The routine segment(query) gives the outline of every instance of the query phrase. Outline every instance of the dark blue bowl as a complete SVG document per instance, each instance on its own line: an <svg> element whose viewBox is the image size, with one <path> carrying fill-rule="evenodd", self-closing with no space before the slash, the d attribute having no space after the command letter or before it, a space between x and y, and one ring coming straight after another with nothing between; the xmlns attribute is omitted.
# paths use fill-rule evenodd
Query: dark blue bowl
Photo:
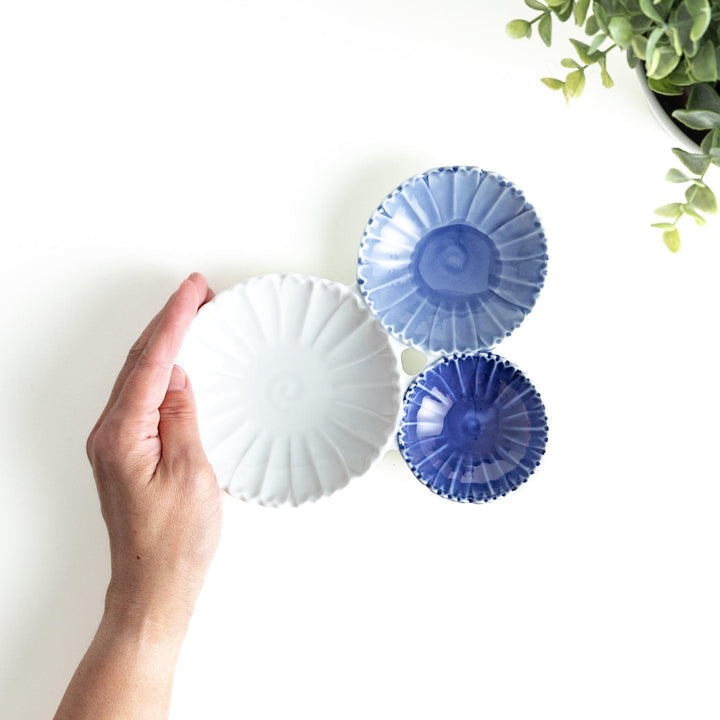
<svg viewBox="0 0 720 720"><path fill-rule="evenodd" d="M406 392L398 437L401 453L416 477L434 492L444 497L461 502L485 502L506 494L525 482L538 465L545 450L548 429L545 409L539 394L524 374L507 360L489 353L475 353L443 358L428 367L415 379Z"/></svg>
<svg viewBox="0 0 720 720"><path fill-rule="evenodd" d="M491 348L518 326L534 305L545 278L547 262L545 235L533 206L528 203L520 190L502 176L472 167L447 167L435 169L409 179L387 197L368 221L360 247L357 276L360 289L370 308L387 330L403 342L432 353L447 354Z"/></svg>

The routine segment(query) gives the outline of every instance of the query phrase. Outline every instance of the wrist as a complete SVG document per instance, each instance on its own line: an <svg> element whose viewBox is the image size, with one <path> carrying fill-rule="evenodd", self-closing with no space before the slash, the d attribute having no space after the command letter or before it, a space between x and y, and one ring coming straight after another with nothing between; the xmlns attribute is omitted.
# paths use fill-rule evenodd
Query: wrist
<svg viewBox="0 0 720 720"><path fill-rule="evenodd" d="M116 630L146 643L179 647L186 633L194 603L187 600L175 597L171 593L156 594L149 590L142 590L112 579L106 592L105 609L101 625L102 629Z"/></svg>

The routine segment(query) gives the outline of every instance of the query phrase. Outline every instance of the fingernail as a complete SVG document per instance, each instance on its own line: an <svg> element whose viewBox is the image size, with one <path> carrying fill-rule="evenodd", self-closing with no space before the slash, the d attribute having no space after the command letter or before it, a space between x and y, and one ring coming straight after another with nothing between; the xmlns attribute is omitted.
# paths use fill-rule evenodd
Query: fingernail
<svg viewBox="0 0 720 720"><path fill-rule="evenodd" d="M187 384L187 377L184 371L178 366L174 364L171 374L168 387L168 391L176 391L185 389Z"/></svg>

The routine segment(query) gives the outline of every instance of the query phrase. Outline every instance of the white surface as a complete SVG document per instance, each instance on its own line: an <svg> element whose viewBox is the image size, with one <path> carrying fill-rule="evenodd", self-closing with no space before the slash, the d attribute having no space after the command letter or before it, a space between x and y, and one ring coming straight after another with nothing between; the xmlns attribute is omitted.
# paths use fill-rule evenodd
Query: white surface
<svg viewBox="0 0 720 720"><path fill-rule="evenodd" d="M397 432L401 401L400 362L388 337L354 287L306 276L269 274L232 286L203 307L190 326L177 362L188 373L195 395L202 443L222 487L235 497L269 506L295 505L317 500L346 486L351 479L363 476L392 443Z"/></svg>
<svg viewBox="0 0 720 720"><path fill-rule="evenodd" d="M551 429L547 455L535 476L515 494L486 506L460 506L431 495L393 455L338 494L298 509L272 510L228 499L222 540L180 659L171 718L189 718L530 718L716 718L718 714L718 463L717 306L718 222L686 236L679 256L669 254L649 224L654 206L678 199L680 188L663 183L672 144L654 121L631 71L611 62L617 86L607 91L591 76L584 97L569 107L536 78L560 73L558 60L569 53L556 32L557 49L505 38L504 22L527 11L522 3L490 0L323 2L3 2L0 26L0 234L3 251L2 482L0 486L0 714L5 718L49 718L98 622L108 570L107 542L83 445L131 342L184 275L203 270L217 291L256 273L293 271L351 282L360 234L371 211L393 186L416 172L443 164L474 164L500 172L522 188L541 216L549 239L550 275L534 311L498 351L526 371L546 401Z"/></svg>

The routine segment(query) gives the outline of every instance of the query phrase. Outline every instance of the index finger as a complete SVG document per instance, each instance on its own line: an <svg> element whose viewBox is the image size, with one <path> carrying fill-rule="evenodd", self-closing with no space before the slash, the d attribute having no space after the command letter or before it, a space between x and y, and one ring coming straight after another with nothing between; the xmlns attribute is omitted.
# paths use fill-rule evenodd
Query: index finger
<svg viewBox="0 0 720 720"><path fill-rule="evenodd" d="M188 327L196 315L199 308L206 300L206 293L199 293L196 283L186 279L169 301L160 317L145 347L137 359L118 395L116 409L131 420L143 420L148 414L157 412L166 394L172 369L178 354Z"/></svg>

